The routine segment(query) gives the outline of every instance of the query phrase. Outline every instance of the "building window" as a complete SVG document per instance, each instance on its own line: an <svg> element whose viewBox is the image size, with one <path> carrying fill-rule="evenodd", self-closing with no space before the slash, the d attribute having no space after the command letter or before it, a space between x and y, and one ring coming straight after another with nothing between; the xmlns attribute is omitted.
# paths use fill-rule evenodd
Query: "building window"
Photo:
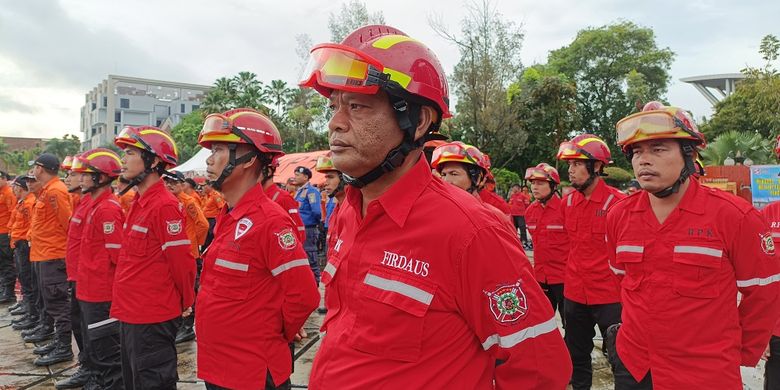
<svg viewBox="0 0 780 390"><path fill-rule="evenodd" d="M103 104L102 107L107 107L108 99L107 95L106 97L105 95L102 100L103 100Z"/></svg>
<svg viewBox="0 0 780 390"><path fill-rule="evenodd" d="M192 107L192 111L195 111L199 109L199 105L197 105L193 104Z"/></svg>
<svg viewBox="0 0 780 390"><path fill-rule="evenodd" d="M180 109L181 113L185 113L186 106L185 104L181 104L180 107Z"/></svg>
<svg viewBox="0 0 780 390"><path fill-rule="evenodd" d="M155 127L158 127L158 129L161 125L163 121L164 120L159 119L155 121L157 122L156 123Z"/></svg>
<svg viewBox="0 0 780 390"><path fill-rule="evenodd" d="M120 98L120 108L130 108L130 103L129 99L125 98Z"/></svg>
<svg viewBox="0 0 780 390"><path fill-rule="evenodd" d="M96 135L97 130L96 128L92 128L91 131L91 135L94 136Z"/></svg>
<svg viewBox="0 0 780 390"><path fill-rule="evenodd" d="M93 102L91 104L91 110L95 110L96 108L96 104L97 103Z"/></svg>
<svg viewBox="0 0 780 390"><path fill-rule="evenodd" d="M116 122L121 122L121 111L115 111L115 115L114 120Z"/></svg>

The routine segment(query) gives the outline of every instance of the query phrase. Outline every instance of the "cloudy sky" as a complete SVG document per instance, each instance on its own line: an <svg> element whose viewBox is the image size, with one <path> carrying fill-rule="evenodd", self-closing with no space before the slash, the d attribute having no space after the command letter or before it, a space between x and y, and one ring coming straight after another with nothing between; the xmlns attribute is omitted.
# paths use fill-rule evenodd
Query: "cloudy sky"
<svg viewBox="0 0 780 390"><path fill-rule="evenodd" d="M79 133L79 114L85 94L109 74L115 74L209 85L217 78L247 70L257 73L260 80L282 79L292 84L299 77L295 35L307 32L316 43L328 40L328 14L339 11L340 1L194 0L142 0L124 1L86 0L8 0L0 8L0 136L59 137L66 133ZM578 30L591 26L601 26L617 20L629 20L654 29L659 46L671 48L676 54L668 97L673 104L691 109L697 117L712 114L708 102L691 86L679 81L680 77L737 72L746 65L762 65L757 49L761 38L767 34L780 35L780 2L751 0L624 1L612 0L494 0L494 5L504 18L521 25L525 33L522 56L525 65L545 62L549 51L571 43ZM382 11L386 21L425 43L437 53L446 70L450 73L459 58L457 49L441 38L429 26L427 20L438 17L455 32L465 14L459 0L367 0L369 11Z"/></svg>

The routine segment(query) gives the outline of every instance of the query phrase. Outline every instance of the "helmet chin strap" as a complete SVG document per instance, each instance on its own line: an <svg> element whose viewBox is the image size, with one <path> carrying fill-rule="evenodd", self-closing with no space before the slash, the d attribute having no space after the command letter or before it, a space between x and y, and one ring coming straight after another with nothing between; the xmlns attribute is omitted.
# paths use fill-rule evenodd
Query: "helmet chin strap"
<svg viewBox="0 0 780 390"><path fill-rule="evenodd" d="M540 203L545 204L550 200L555 193L556 189L556 185L552 181L548 181L551 190L549 194L543 198L539 199L538 199Z"/></svg>
<svg viewBox="0 0 780 390"><path fill-rule="evenodd" d="M572 183L572 187L578 191L582 193L591 185L600 174L595 172L595 160L587 160L586 165L589 176L587 180L583 183L579 185Z"/></svg>
<svg viewBox="0 0 780 390"><path fill-rule="evenodd" d="M331 193L327 194L329 198L335 198L340 192L344 191L345 185L345 181L344 174L340 172L339 173L339 183L335 190Z"/></svg>
<svg viewBox="0 0 780 390"><path fill-rule="evenodd" d="M151 153L144 150L141 155L145 168L143 172L128 181L126 188L118 193L121 196L128 192L129 190L143 182L148 175L156 171L161 177L165 172L164 163L160 162L156 166L152 167L152 164L154 161L155 156Z"/></svg>
<svg viewBox="0 0 780 390"><path fill-rule="evenodd" d="M85 189L82 189L81 193L85 194L90 193L92 193L98 189L102 187L108 186L113 181L109 176L109 180L104 182L100 182L100 173L96 172L92 172L91 175L94 183L96 183L96 184L92 186Z"/></svg>
<svg viewBox="0 0 780 390"><path fill-rule="evenodd" d="M696 172L696 168L694 160L695 147L689 142L681 142L681 147L684 161L684 165L677 180L673 184L673 185L662 190L652 193L652 195L658 198L665 198L675 193L679 192L680 187L692 174Z"/></svg>
<svg viewBox="0 0 780 390"><path fill-rule="evenodd" d="M223 169L217 180L209 182L216 191L221 191L225 179L230 176L235 168L239 165L248 162L254 157L258 155L258 153L253 151L246 154L236 159L236 154L237 144L233 143L228 144L229 154L229 159L227 165Z"/></svg>
<svg viewBox="0 0 780 390"><path fill-rule="evenodd" d="M480 184L483 174L482 169L476 166L469 164L462 163L465 169L468 174L471 184L471 185L466 191L472 194L474 194L480 190Z"/></svg>

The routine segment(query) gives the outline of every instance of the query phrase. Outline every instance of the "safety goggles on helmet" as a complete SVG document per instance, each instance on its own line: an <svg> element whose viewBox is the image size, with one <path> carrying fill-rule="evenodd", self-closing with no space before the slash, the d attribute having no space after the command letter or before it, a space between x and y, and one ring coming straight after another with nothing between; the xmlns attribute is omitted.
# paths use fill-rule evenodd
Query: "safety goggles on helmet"
<svg viewBox="0 0 780 390"><path fill-rule="evenodd" d="M484 158L483 154L477 149L473 147L469 147L461 143L451 143L440 146L435 149L432 155L432 163L437 166L442 163L447 162L461 162L476 165L481 167L480 163Z"/></svg>
<svg viewBox="0 0 780 390"><path fill-rule="evenodd" d="M345 45L335 44L319 44L312 49L309 60L303 71L299 85L314 88L321 87L365 94L375 94L382 87L386 87L391 79L404 88L408 85L411 79L408 75L385 68L381 62L354 48Z"/></svg>
<svg viewBox="0 0 780 390"><path fill-rule="evenodd" d="M561 143L557 154L557 158L565 160L570 159L586 159L597 160L592 154L580 147L569 141Z"/></svg>
<svg viewBox="0 0 780 390"><path fill-rule="evenodd" d="M257 147L263 147L281 152L281 145L273 145L271 144L257 145L245 132L257 132L269 137L274 137L271 133L262 129L236 126L233 119L221 114L209 114L205 119L202 129L199 135L199 141L235 143L240 143L244 142Z"/></svg>
<svg viewBox="0 0 780 390"><path fill-rule="evenodd" d="M123 144L136 147L150 152L154 151L152 147L146 142L143 139L135 128L130 127L126 127L116 136L115 143L119 144ZM75 160L74 163L75 166Z"/></svg>
<svg viewBox="0 0 780 390"><path fill-rule="evenodd" d="M687 119L681 119L677 114L677 109L672 110L666 109L640 112L629 116L619 121L616 126L617 130L617 142L620 146L640 139L640 136L650 137L660 135L667 135L671 138L688 138L703 142L703 139Z"/></svg>
<svg viewBox="0 0 780 390"><path fill-rule="evenodd" d="M534 167L526 168L525 177L526 180L543 180L547 181L550 180L549 176L542 168Z"/></svg>

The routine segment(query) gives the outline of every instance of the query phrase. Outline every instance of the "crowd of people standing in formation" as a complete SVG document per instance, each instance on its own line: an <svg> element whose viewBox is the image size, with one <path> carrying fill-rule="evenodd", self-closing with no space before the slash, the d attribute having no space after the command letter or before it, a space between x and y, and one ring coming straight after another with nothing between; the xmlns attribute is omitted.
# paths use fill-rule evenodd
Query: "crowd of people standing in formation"
<svg viewBox="0 0 780 390"><path fill-rule="evenodd" d="M38 342L36 366L72 360L71 336L78 345L79 370L56 387L161 389L176 388L176 342L197 339L197 373L209 389L290 389L293 341L306 336L302 325L320 303L319 282L325 287L321 344L313 363L310 389L565 389L589 389L592 381L591 355L597 326L618 389L741 389L740 366L755 366L763 355L767 360L766 388L780 389L780 330L777 325L780 266L774 240L780 238L780 204L771 204L762 213L735 196L699 185L696 157L707 144L687 111L653 102L616 124L617 146L631 163L641 189L628 196L603 182L604 168L613 162L609 145L595 135L581 134L561 144L556 158L566 164L573 191L559 196L560 173L543 161L524 173L531 190L515 186L508 204L494 192L489 157L475 146L446 140L437 129L450 114L446 76L430 48L389 26L365 26L351 33L343 42L315 45L300 85L327 96L332 115L328 125L331 152L313 167L324 174L325 203L308 167L296 168L292 194L272 181L282 150L281 136L269 117L249 108L207 115L197 143L212 151L207 161L208 184L200 191L196 182L171 169L181 161L172 136L155 127L127 127L114 139L123 156L101 147L61 161L47 153L36 159L29 174L0 178L0 301L11 303L17 278L24 298L11 307L25 342ZM317 252L324 246L326 261L320 265ZM523 250L534 249L533 266Z"/></svg>

